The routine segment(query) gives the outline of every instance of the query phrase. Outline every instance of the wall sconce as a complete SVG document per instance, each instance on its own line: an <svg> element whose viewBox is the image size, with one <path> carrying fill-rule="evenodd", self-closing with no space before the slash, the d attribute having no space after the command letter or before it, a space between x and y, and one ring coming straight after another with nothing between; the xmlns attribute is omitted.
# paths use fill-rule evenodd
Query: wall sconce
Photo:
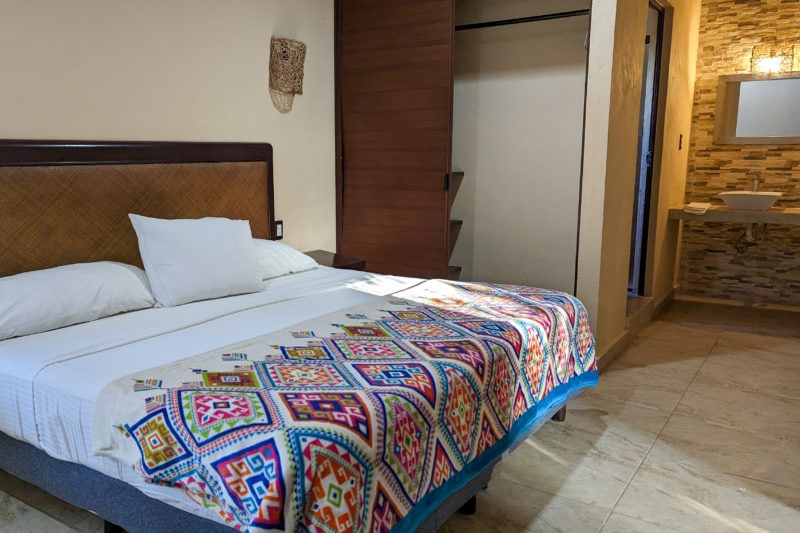
<svg viewBox="0 0 800 533"><path fill-rule="evenodd" d="M303 69L306 52L306 44L296 40L280 37L272 37L270 44L269 77L269 92L274 106L280 113L288 113L292 108L294 98L296 94L302 95L303 89Z"/></svg>
<svg viewBox="0 0 800 533"><path fill-rule="evenodd" d="M800 45L796 44L793 47L793 65L791 71L796 72L800 71Z"/></svg>
<svg viewBox="0 0 800 533"><path fill-rule="evenodd" d="M757 45L753 47L751 59L751 72L764 74L788 72L793 70L794 56L794 46L764 45Z"/></svg>

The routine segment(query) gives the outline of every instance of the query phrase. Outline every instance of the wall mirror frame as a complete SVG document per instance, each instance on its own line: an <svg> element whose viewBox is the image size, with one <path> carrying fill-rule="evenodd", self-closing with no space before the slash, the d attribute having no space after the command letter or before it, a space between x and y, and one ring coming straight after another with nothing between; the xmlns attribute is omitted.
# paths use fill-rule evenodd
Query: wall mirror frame
<svg viewBox="0 0 800 533"><path fill-rule="evenodd" d="M719 76L716 111L715 115L714 144L800 144L800 135L737 136L737 126L740 110L740 98L741 84L744 82L795 79L800 79L800 72L788 72L790 73L767 74L740 74Z"/></svg>

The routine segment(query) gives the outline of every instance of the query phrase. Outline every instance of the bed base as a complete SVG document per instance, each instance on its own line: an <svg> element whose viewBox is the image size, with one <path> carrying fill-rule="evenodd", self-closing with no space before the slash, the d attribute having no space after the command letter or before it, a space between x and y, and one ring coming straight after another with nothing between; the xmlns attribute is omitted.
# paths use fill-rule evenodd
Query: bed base
<svg viewBox="0 0 800 533"><path fill-rule="evenodd" d="M125 529L121 527L111 523L107 521L104 521L104 533L125 533Z"/></svg>
<svg viewBox="0 0 800 533"><path fill-rule="evenodd" d="M145 495L133 486L100 473L85 466L56 459L32 445L0 433L0 468L17 477L22 479L75 506L93 512L111 524L117 524L127 531L173 532L178 531L200 531L212 533L230 533L230 528L208 519L185 512Z"/></svg>
<svg viewBox="0 0 800 533"><path fill-rule="evenodd" d="M566 412L567 408L565 404L564 406L559 409L556 413L552 415L551 420L558 422L564 422L566 419Z"/></svg>
<svg viewBox="0 0 800 533"><path fill-rule="evenodd" d="M161 533L171 533L175 531L202 531L206 533L228 533L232 530L227 526L173 507L158 500L149 497L131 485L98 472L85 466L56 459L30 444L13 438L0 431L0 469L28 482L77 507L93 512L104 520L106 533L136 532ZM469 516L477 511L477 494L487 487L494 468L499 461L498 457L472 478L467 484L432 511L418 529L416 533L435 533L455 512ZM566 416L566 404L554 408L543 420L563 421ZM537 424L533 432L542 424Z"/></svg>
<svg viewBox="0 0 800 533"><path fill-rule="evenodd" d="M181 510L145 495L131 485L100 473L85 466L56 459L30 444L20 441L0 432L0 469L28 482L75 506L95 513L105 521L105 533L131 532L170 533L177 531L201 531L205 533L230 533L232 529L224 525ZM460 490L432 511L417 531L424 533L435 533L451 515L473 500L478 492L487 486L497 460L485 468Z"/></svg>
<svg viewBox="0 0 800 533"><path fill-rule="evenodd" d="M229 533L231 528L208 519L181 510L147 496L131 485L100 473L85 466L56 459L36 447L0 432L0 469L28 482L77 507L88 510L103 518L105 524L104 533L113 533L146 531L150 533L170 533L176 531L200 531L211 533ZM435 533L456 511L467 516L477 512L477 494L487 487L494 468L499 461L499 456L463 487L430 513L418 529L417 533ZM564 422L566 415L566 404L553 410L550 419Z"/></svg>
<svg viewBox="0 0 800 533"><path fill-rule="evenodd" d="M473 515L477 512L477 495L471 498L461 507L459 508L458 513L462 515L468 516Z"/></svg>

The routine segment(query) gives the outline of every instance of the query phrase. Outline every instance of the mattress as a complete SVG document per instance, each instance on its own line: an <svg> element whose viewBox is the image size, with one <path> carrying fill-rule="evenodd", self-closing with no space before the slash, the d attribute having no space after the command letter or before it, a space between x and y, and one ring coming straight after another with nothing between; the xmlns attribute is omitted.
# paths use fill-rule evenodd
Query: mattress
<svg viewBox="0 0 800 533"><path fill-rule="evenodd" d="M58 459L79 463L136 486L144 492L188 511L197 512L197 508L180 490L148 484L128 465L92 454L92 425L97 395L107 383L126 375L290 326L296 323L365 302L376 297L412 286L419 280L320 267L309 271L267 281L265 290L257 293L199 302L171 308L154 308L120 315L39 334L0 341L0 431L35 445Z"/></svg>

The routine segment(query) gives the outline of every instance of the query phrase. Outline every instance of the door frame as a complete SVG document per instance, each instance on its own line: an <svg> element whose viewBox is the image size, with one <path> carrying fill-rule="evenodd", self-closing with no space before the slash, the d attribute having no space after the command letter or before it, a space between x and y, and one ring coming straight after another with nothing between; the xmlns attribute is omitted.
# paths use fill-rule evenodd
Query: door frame
<svg viewBox="0 0 800 533"><path fill-rule="evenodd" d="M664 134L666 118L666 105L668 94L669 70L671 51L671 42L674 8L665 0L649 0L648 5L653 7L661 13L660 35L661 47L660 59L656 65L657 75L654 77L658 85L658 92L653 110L655 124L654 128L653 161L646 200L648 204L648 216L644 219L643 234L647 244L643 247L643 258L639 281L639 295L646 297L652 296L653 290L654 257L656 245L654 232L658 224L658 201L660 194L662 161L664 150Z"/></svg>
<svg viewBox="0 0 800 533"><path fill-rule="evenodd" d="M649 0L648 5L648 15L651 8L658 14L655 35L648 44L655 47L653 68L652 103L649 113L649 132L641 131L637 152L637 158L633 213L631 232L631 245L629 267L632 271L629 277L628 292L636 296L644 296L652 293L652 285L647 283L648 273L651 273L652 253L654 249L651 229L654 225L652 207L654 203L654 192L659 175L657 163L660 167L661 139L663 143L663 127L664 115L662 107L668 77L662 75L668 68L664 61L666 39L665 35L667 8L656 0ZM644 183L641 183L645 133L647 135L651 161L644 174ZM647 70L642 73L642 90L646 90ZM642 113L639 118L641 128L646 115ZM641 207L638 199L643 188L644 189ZM642 102L646 95L642 92ZM641 231L637 230L641 223ZM647 61L643 66L648 67ZM638 265L636 260L638 254Z"/></svg>

